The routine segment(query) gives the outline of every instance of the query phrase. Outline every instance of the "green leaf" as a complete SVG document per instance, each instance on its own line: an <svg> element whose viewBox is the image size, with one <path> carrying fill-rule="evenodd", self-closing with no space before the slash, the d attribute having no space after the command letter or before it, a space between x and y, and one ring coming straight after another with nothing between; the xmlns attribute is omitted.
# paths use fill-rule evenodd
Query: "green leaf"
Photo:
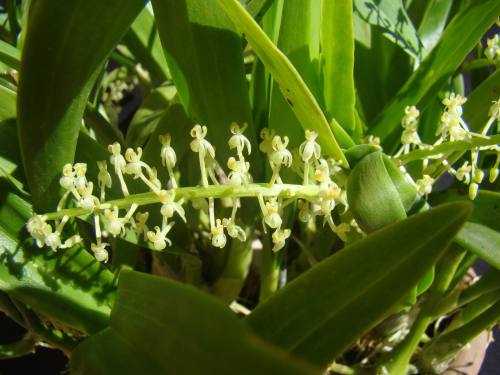
<svg viewBox="0 0 500 375"><path fill-rule="evenodd" d="M479 190L476 199L473 201L470 200L467 194L461 194L456 191L450 191L440 194L432 194L430 204L436 205L448 202L460 201L473 203L474 208L469 220L470 222L480 224L488 227L496 231L500 232L500 222L498 219L500 216L500 193L486 190Z"/></svg>
<svg viewBox="0 0 500 375"><path fill-rule="evenodd" d="M150 74L154 82L160 84L170 78L170 73L166 62L153 15L146 6L139 14L122 40L129 50L142 65Z"/></svg>
<svg viewBox="0 0 500 375"><path fill-rule="evenodd" d="M5 64L14 69L18 70L20 66L20 57L21 53L17 48L9 44L2 40L0 40L0 62Z"/></svg>
<svg viewBox="0 0 500 375"><path fill-rule="evenodd" d="M16 93L13 91L1 85L0 86L0 122L10 119L16 118Z"/></svg>
<svg viewBox="0 0 500 375"><path fill-rule="evenodd" d="M241 38L235 30L232 24L215 0L198 1L194 0L154 0L152 2L166 58L181 101L190 117L195 121L208 127L208 138L217 149L218 160L227 160L230 154L227 142L230 135L229 124L234 121L240 124L248 123L249 127L246 133L253 145L257 142L257 131L253 128L247 84L245 76ZM254 152L251 159L258 157ZM185 129L187 135L190 129Z"/></svg>
<svg viewBox="0 0 500 375"><path fill-rule="evenodd" d="M416 188L408 182L402 173L386 155L379 151L370 153L358 162L350 174L347 183L347 196L351 212L362 229L367 232L371 232L392 223L405 219L408 212L418 199Z"/></svg>
<svg viewBox="0 0 500 375"><path fill-rule="evenodd" d="M20 142L29 185L36 208L43 211L52 208L58 200L58 176L64 164L73 161L82 116L90 90L106 58L145 4L143 0L120 1L78 0L62 2L56 2L49 0L39 0L31 3L29 25L25 38L21 65L18 97Z"/></svg>
<svg viewBox="0 0 500 375"><path fill-rule="evenodd" d="M335 118L348 133L352 134L355 129L355 102L356 98L354 80L354 47L353 18L353 0L339 0L337 1L323 1L321 21L322 73L325 108L328 118Z"/></svg>
<svg viewBox="0 0 500 375"><path fill-rule="evenodd" d="M475 223L467 223L457 235L455 240L460 245L469 250L493 266L500 270L500 232L494 230L486 226Z"/></svg>
<svg viewBox="0 0 500 375"><path fill-rule="evenodd" d="M320 24L317 20L321 18L321 2L306 0L284 1L282 12L278 41L277 45L281 52L286 55L290 62L297 70L315 97L319 98L319 80ZM290 148L298 147L304 138L304 131L296 115L277 86L272 81L270 90L271 100L269 110L269 128L275 129L278 134L288 136L290 140Z"/></svg>
<svg viewBox="0 0 500 375"><path fill-rule="evenodd" d="M258 306L245 321L264 339L314 363L325 366L341 354L364 333L390 314L402 299L407 296L443 253L470 213L470 204L454 203L421 213L382 229L331 256L297 278L262 305Z"/></svg>
<svg viewBox="0 0 500 375"><path fill-rule="evenodd" d="M80 246L58 252L36 248L33 241L25 230L25 223L32 214L31 207L27 202L14 193L4 180L0 180L0 188L2 199L0 203L0 290L7 293L53 321L87 333L92 333L104 328L107 324L114 296L113 275L90 254Z"/></svg>
<svg viewBox="0 0 500 375"><path fill-rule="evenodd" d="M418 30L423 47L422 52L422 58L425 58L429 54L439 41L445 27L451 8L453 4L453 0L431 0L427 2L424 14Z"/></svg>
<svg viewBox="0 0 500 375"><path fill-rule="evenodd" d="M489 117L489 110L492 102L500 97L500 69L496 69L493 73L471 92L467 99L467 101L464 105L464 117L472 131L481 131ZM489 133L494 134L494 131Z"/></svg>
<svg viewBox="0 0 500 375"><path fill-rule="evenodd" d="M421 53L422 45L417 32L405 9L402 0L354 0L354 11L365 21L374 26L381 28L385 36L392 41L400 46L406 52L417 60L419 60Z"/></svg>
<svg viewBox="0 0 500 375"><path fill-rule="evenodd" d="M250 15L258 21L260 21L271 5L273 4L274 0L248 0L246 6L246 8Z"/></svg>
<svg viewBox="0 0 500 375"><path fill-rule="evenodd" d="M0 176L8 179L12 176L21 183L25 183L25 178L20 151L18 145L17 129L15 120L13 119L9 121L0 122Z"/></svg>
<svg viewBox="0 0 500 375"><path fill-rule="evenodd" d="M245 36L257 55L269 71L284 95L304 129L309 129L318 132L320 142L326 154L347 164L346 160L338 144L326 119L314 97L294 67L283 53L276 47L259 26L238 2L237 0L218 0L229 17Z"/></svg>
<svg viewBox="0 0 500 375"><path fill-rule="evenodd" d="M142 104L136 112L128 128L126 136L126 141L128 146L133 147L144 146L149 136L153 133L162 117L165 113L169 104L173 99L176 93L174 86L160 86L152 91L144 100ZM188 136L186 132L184 136ZM189 129L183 129L186 131Z"/></svg>
<svg viewBox="0 0 500 375"><path fill-rule="evenodd" d="M412 75L390 103L384 108L374 122L372 131L374 135L379 136L386 145L395 140L399 143L400 120L404 114L405 107L409 105L417 105L422 111L441 88L445 82L463 61L470 51L495 21L500 11L500 4L495 0L486 0L478 2L473 1L455 16L445 30L440 42Z"/></svg>
<svg viewBox="0 0 500 375"><path fill-rule="evenodd" d="M222 303L195 288L166 279L131 271L124 270L120 276L117 301L113 309L110 328L84 341L73 353L70 366L73 374L135 374L139 373L156 374L174 373L179 374L286 374L314 374L320 371L292 358L285 353L261 341L245 328L243 323Z"/></svg>

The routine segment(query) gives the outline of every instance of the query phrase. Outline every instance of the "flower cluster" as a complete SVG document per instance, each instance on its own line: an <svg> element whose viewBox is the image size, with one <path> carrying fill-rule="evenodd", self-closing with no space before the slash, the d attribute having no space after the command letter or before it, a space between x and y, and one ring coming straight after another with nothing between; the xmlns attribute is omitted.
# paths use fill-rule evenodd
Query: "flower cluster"
<svg viewBox="0 0 500 375"><path fill-rule="evenodd" d="M496 34L493 38L487 39L487 45L484 51L484 53L487 59L494 63L499 64L500 64L500 34Z"/></svg>
<svg viewBox="0 0 500 375"><path fill-rule="evenodd" d="M398 158L409 153L416 148L424 150L433 150L438 146L448 142L464 141L474 145L474 141L478 139L490 140L489 133L494 123L500 119L500 99L493 102L489 112L489 118L480 133L471 132L463 117L463 105L467 99L459 95L452 93L442 101L444 108L436 133L437 139L433 145L427 145L421 142L418 132L418 123L419 111L413 106L407 107L402 122L404 130L401 137L402 146L394 156ZM500 147L496 144L483 146L472 146L470 150L470 160L466 161L456 169L450 163L448 153L438 153L423 159L424 172L428 169L429 159L437 159L437 164L442 166L459 181L469 186L469 195L472 200L476 197L479 185L483 180L485 173L478 165L480 151L496 153L496 160L489 172L489 179L492 183L497 179L500 160ZM435 181L429 174L424 174L422 178L414 182L419 194L426 196L432 191L432 186Z"/></svg>
<svg viewBox="0 0 500 375"><path fill-rule="evenodd" d="M177 158L169 133L159 136L161 163L168 175L168 180L164 185L159 179L156 169L143 160L142 148L127 148L124 153L119 143L109 144L109 166L107 160L98 161L97 187L99 191L94 193L94 183L86 178L87 165L83 163L69 164L64 166L60 183L64 193L57 207L56 218L61 216L57 213L68 207L76 207L81 211L75 216L88 215L93 219L95 238L90 248L97 260L105 262L109 259L108 249L110 244L102 239L112 236L124 236L129 232L148 243L150 248L161 251L172 244L168 236L175 222L175 216L186 223L185 199L178 196L180 190L175 173ZM286 199L279 193L291 186L305 189L313 187L317 193L311 198L299 200L299 216L301 221L308 222L321 215L324 221L342 240L346 241L346 233L353 226L358 229L355 222L335 224L332 211L340 204L347 210L346 194L340 182L335 180L335 175L341 171L340 162L322 159L320 146L317 142L317 132L306 130L305 141L300 145L295 162L303 180L302 185L285 185L280 175L281 168L290 168L294 162L292 152L287 149L289 137L281 137L272 130L262 129L259 149L267 155L272 174L268 184L254 184L247 158L252 152L251 143L244 133L248 126L231 123L230 128L229 149L235 152L227 161L228 174L221 178L221 168L215 158L215 149L207 138L208 130L205 126L195 125L190 132L192 138L190 149L198 155L201 185L205 188L221 185L236 189L247 188L251 185L260 192L263 188L265 193L254 193L261 209L264 232L270 227L273 231L270 236L273 244L273 251L281 251L291 234L291 229L283 227L283 208L297 199L293 194ZM208 217L208 234L212 247L223 248L227 243L227 236L245 242L249 233L238 222L237 213L242 204L240 196L228 196L232 207L230 217L216 217L215 203L218 196L209 196L204 199L192 198L193 208L205 211ZM65 241L61 240L62 229L70 217L65 215L61 220L55 220L55 230L47 221L47 216L35 215L28 221L27 228L39 247L46 246L54 249L70 247L81 240L78 235L71 237ZM128 177L141 181L160 205L161 223L152 228L148 226L149 212L138 211L139 206L144 204L131 195L127 181ZM114 179L108 170L108 165L113 171L124 199L115 201L106 201L106 194L112 186ZM265 190L264 186L277 188L276 192Z"/></svg>

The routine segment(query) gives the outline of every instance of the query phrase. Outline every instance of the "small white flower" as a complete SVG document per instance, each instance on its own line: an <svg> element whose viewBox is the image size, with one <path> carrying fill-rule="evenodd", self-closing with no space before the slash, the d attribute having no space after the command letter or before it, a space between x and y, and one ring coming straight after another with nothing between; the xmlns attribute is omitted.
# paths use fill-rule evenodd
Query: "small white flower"
<svg viewBox="0 0 500 375"><path fill-rule="evenodd" d="M233 157L228 158L227 166L231 171L228 176L229 184L233 186L237 186L248 185L252 181L251 177L249 173L250 164L242 160L237 160Z"/></svg>
<svg viewBox="0 0 500 375"><path fill-rule="evenodd" d="M170 134L166 134L164 135L160 135L159 138L160 142L162 146L160 154L163 166L167 166L171 168L174 168L176 164L177 160L176 154L174 149L171 146L171 138Z"/></svg>
<svg viewBox="0 0 500 375"><path fill-rule="evenodd" d="M233 238L237 238L242 242L246 241L246 234L244 230L239 226L235 224L231 218L224 218L222 222L223 226L227 228L228 235Z"/></svg>
<svg viewBox="0 0 500 375"><path fill-rule="evenodd" d="M36 241L38 247L43 247L45 242L45 238L52 232L52 228L50 224L46 223L46 215L34 215L27 221L27 229L30 234Z"/></svg>
<svg viewBox="0 0 500 375"><path fill-rule="evenodd" d="M320 159L317 167L314 174L315 180L321 184L327 183L331 181L330 176L330 169L328 164L326 160L324 159Z"/></svg>
<svg viewBox="0 0 500 375"><path fill-rule="evenodd" d="M88 182L88 183L80 187L78 190L80 197L77 204L80 207L88 211L92 211L99 206L99 200L92 194L93 190L93 182Z"/></svg>
<svg viewBox="0 0 500 375"><path fill-rule="evenodd" d="M305 130L305 136L306 140L300 145L299 150L300 155L303 161L309 163L314 156L316 160L320 158L321 153L321 149L320 145L315 141L318 136L316 132L309 130Z"/></svg>
<svg viewBox="0 0 500 375"><path fill-rule="evenodd" d="M191 150L198 153L204 157L207 155L207 154L213 158L215 158L215 150L211 144L205 138L207 134L207 126L195 125L191 130L191 135L194 139L190 144Z"/></svg>
<svg viewBox="0 0 500 375"><path fill-rule="evenodd" d="M133 224L133 228L136 234L138 235L143 234L144 238L144 241L148 240L147 239L147 233L149 229L146 223L149 217L149 212L143 212L145 213L137 212L135 216L136 221Z"/></svg>
<svg viewBox="0 0 500 375"><path fill-rule="evenodd" d="M48 234L45 239L44 243L54 251L56 251L61 245L61 241L60 234L57 230L53 232Z"/></svg>
<svg viewBox="0 0 500 375"><path fill-rule="evenodd" d="M121 148L120 143L116 142L113 144L108 146L108 151L112 154L110 158L111 165L112 164L115 168L115 170L119 170L123 172L127 163L125 159L121 153Z"/></svg>
<svg viewBox="0 0 500 375"><path fill-rule="evenodd" d="M108 260L109 256L108 252L105 248L110 245L108 243L104 243L96 244L92 243L91 245L91 249L94 254L95 257L98 262L102 262L106 263Z"/></svg>
<svg viewBox="0 0 500 375"><path fill-rule="evenodd" d="M499 38L499 34L496 34L493 38L487 39L487 46L484 51L484 53L488 60L495 62L500 62L500 49Z"/></svg>
<svg viewBox="0 0 500 375"><path fill-rule="evenodd" d="M242 159L244 149L246 147L248 154L251 154L251 144L247 137L243 135L243 131L244 132L248 126L248 124L244 123L241 129L237 123L233 122L230 126L230 130L233 135L230 138L228 142L230 149L236 148L238 156Z"/></svg>
<svg viewBox="0 0 500 375"><path fill-rule="evenodd" d="M185 211L181 204L185 203L183 198L176 202L175 201L175 192L171 190L161 190L159 196L160 202L162 203L161 212L162 216L168 219L172 218L175 212L179 215L184 222L186 222Z"/></svg>
<svg viewBox="0 0 500 375"><path fill-rule="evenodd" d="M470 172L471 174L471 166L470 166L468 161L465 161L463 165L460 168L459 167L455 173L455 176L458 181L463 181L467 186L470 182L471 178Z"/></svg>
<svg viewBox="0 0 500 375"><path fill-rule="evenodd" d="M74 187L78 190L84 187L87 183L86 175L87 169L87 164L85 163L76 163L74 166L75 175L76 175L74 182Z"/></svg>
<svg viewBox="0 0 500 375"><path fill-rule="evenodd" d="M274 198L269 200L269 201L265 203L264 222L271 228L275 229L280 227L282 223L282 219L279 213L279 203Z"/></svg>
<svg viewBox="0 0 500 375"><path fill-rule="evenodd" d="M422 179L417 180L416 183L416 187L419 194L423 196L426 196L432 192L432 185L434 184L435 180L431 177L428 175L423 175Z"/></svg>
<svg viewBox="0 0 500 375"><path fill-rule="evenodd" d="M220 219L217 219L215 225L212 227L211 232L211 241L213 246L219 248L224 248L226 244L227 240L227 239L224 233L224 227L222 224Z"/></svg>
<svg viewBox="0 0 500 375"><path fill-rule="evenodd" d="M113 206L113 210L106 209L104 212L104 218L106 219L105 226L108 232L115 237L121 234L125 234L125 229L124 225L125 223L125 219L119 217L119 210L117 206Z"/></svg>
<svg viewBox="0 0 500 375"><path fill-rule="evenodd" d="M112 179L107 169L107 164L106 160L102 160L104 161L98 161L97 164L99 170L97 178L98 178L98 183L100 188L103 189L106 187L111 189L112 183Z"/></svg>
<svg viewBox="0 0 500 375"><path fill-rule="evenodd" d="M275 135L275 131L274 130L270 130L267 128L263 128L260 133L260 138L261 136L262 141L259 146L260 151L266 154L270 154L273 150L272 141Z"/></svg>
<svg viewBox="0 0 500 375"><path fill-rule="evenodd" d="M274 245L272 249L273 252L276 252L280 250L285 246L286 242L286 240L290 237L291 231L290 229L286 229L282 230L281 229L277 229L272 235L272 241Z"/></svg>
<svg viewBox="0 0 500 375"><path fill-rule="evenodd" d="M147 232L147 237L149 241L153 243L153 248L156 250L162 250L166 248L168 243L168 247L172 245L172 242L166 236L171 228L170 224L162 229L161 229L157 226L154 228L155 232L151 231Z"/></svg>
<svg viewBox="0 0 500 375"><path fill-rule="evenodd" d="M155 167L153 167L148 170L148 179L151 183L153 185L158 189L161 189L161 182L158 178L157 175L157 171Z"/></svg>
<svg viewBox="0 0 500 375"><path fill-rule="evenodd" d="M125 157L127 164L124 169L125 173L129 174L134 176L134 178L139 178L142 173L143 162L141 162L142 152L142 148L138 147L136 151L131 148L128 148L125 153Z"/></svg>
<svg viewBox="0 0 500 375"><path fill-rule="evenodd" d="M73 166L69 163L64 165L62 174L64 175L60 178L59 182L61 186L62 187L67 190L71 190L74 188L75 182L75 173L73 170Z"/></svg>

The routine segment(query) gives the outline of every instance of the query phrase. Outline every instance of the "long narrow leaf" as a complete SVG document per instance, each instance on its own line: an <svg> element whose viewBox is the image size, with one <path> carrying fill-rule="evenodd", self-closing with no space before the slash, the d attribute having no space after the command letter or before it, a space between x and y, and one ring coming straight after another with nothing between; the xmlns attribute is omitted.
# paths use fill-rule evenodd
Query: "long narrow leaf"
<svg viewBox="0 0 500 375"><path fill-rule="evenodd" d="M132 24L130 29L123 39L124 43L136 58L151 75L151 77L158 85L170 78L170 73L166 62L156 26L155 19L148 8L144 8Z"/></svg>
<svg viewBox="0 0 500 375"><path fill-rule="evenodd" d="M58 2L50 0L39 0L31 3L28 30L25 37L20 74L18 99L20 140L24 164L33 200L38 210L45 210L54 207L58 197L58 176L64 164L73 161L77 139L83 113L89 93L105 59L122 36L144 5L144 0L132 0L124 2L120 0L79 0Z"/></svg>
<svg viewBox="0 0 500 375"><path fill-rule="evenodd" d="M355 113L354 54L353 11L352 0L339 0L335 1L323 1L321 25L322 64L324 100L326 112L329 118L334 117L337 121L348 133L353 134L355 127Z"/></svg>
<svg viewBox="0 0 500 375"><path fill-rule="evenodd" d="M470 213L470 204L454 203L433 209L384 228L342 250L300 276L266 302L255 309L247 319L247 323L263 338L317 364L325 366L343 352L362 334L392 312L394 307L412 290L443 253Z"/></svg>
<svg viewBox="0 0 500 375"><path fill-rule="evenodd" d="M308 129L317 131L319 135L319 140L323 147L326 154L337 159L343 161L347 166L347 161L337 142L327 121L318 104L295 68L281 51L280 52L258 25L245 10L237 0L219 0L219 2L229 17L244 34L257 55L269 71L280 87L284 96L294 111L304 129Z"/></svg>
<svg viewBox="0 0 500 375"><path fill-rule="evenodd" d="M167 61L181 101L190 117L195 121L207 126L209 133L207 137L216 147L219 160L226 160L229 155L227 144L230 123L234 121L240 124L249 123L247 134L255 144L257 132L253 128L247 84L245 77L241 39L228 18L215 0L198 1L194 0L154 0L152 4L154 9L160 36ZM187 135L190 129L185 129Z"/></svg>

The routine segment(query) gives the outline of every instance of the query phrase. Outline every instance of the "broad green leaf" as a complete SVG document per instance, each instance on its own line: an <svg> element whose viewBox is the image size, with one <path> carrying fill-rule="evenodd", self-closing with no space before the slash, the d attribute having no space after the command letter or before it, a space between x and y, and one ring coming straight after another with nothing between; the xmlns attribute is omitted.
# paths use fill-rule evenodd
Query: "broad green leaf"
<svg viewBox="0 0 500 375"><path fill-rule="evenodd" d="M408 295L444 252L470 213L470 205L461 203L447 204L419 214L400 222L390 225L347 247L301 275L265 303L258 306L245 321L264 339L314 363L325 366L336 358L364 333L390 314L403 298Z"/></svg>
<svg viewBox="0 0 500 375"><path fill-rule="evenodd" d="M167 279L131 271L123 270L120 276L117 299L111 317L110 328L84 341L73 353L70 366L73 374L134 374L138 373L157 374L175 373L180 374L272 374L314 374L320 371L292 358L284 352L265 343L253 335L245 326L224 304L195 288Z"/></svg>
<svg viewBox="0 0 500 375"><path fill-rule="evenodd" d="M250 125L246 133L252 144L256 144L256 132L252 124L251 111L243 61L243 51L240 37L216 0L197 1L193 0L154 0L152 2L166 58L181 101L190 117L195 121L208 127L208 140L213 143L217 151L217 159L222 163L231 155L227 143L230 135L229 124L234 121L241 125L246 122ZM252 153L252 159L257 157L257 153ZM184 134L188 134L190 129L186 129Z"/></svg>
<svg viewBox="0 0 500 375"><path fill-rule="evenodd" d="M170 102L174 98L176 91L173 86L160 86L152 91L144 100L142 104L136 112L128 128L126 136L127 145L131 147L143 147L146 141L156 128L161 118L165 113ZM186 131L189 129L183 129Z"/></svg>
<svg viewBox="0 0 500 375"><path fill-rule="evenodd" d="M149 9L145 7L132 24L129 30L123 39L124 43L137 60L150 74L153 81L160 84L170 78L170 73L166 62L153 15Z"/></svg>
<svg viewBox="0 0 500 375"><path fill-rule="evenodd" d="M445 27L451 8L453 4L453 0L431 0L427 2L423 18L418 29L418 33L423 46L422 51L422 58L425 58L429 54L439 41Z"/></svg>
<svg viewBox="0 0 500 375"><path fill-rule="evenodd" d="M13 91L1 85L0 86L0 121L4 121L10 119L16 118L16 93Z"/></svg>
<svg viewBox="0 0 500 375"><path fill-rule="evenodd" d="M319 98L319 80L320 24L317 20L321 18L321 2L312 0L284 1L282 12L277 46L281 52L286 55L290 62L297 70L315 97ZM285 135L289 137L291 149L298 147L304 138L304 131L296 115L286 100L282 92L275 85L272 81L270 90L271 100L269 108L269 128L275 129L278 135Z"/></svg>
<svg viewBox="0 0 500 375"><path fill-rule="evenodd" d="M88 96L106 58L145 4L143 0L120 1L80 0L57 2L47 0L39 0L31 3L28 30L25 36L19 79L19 88L18 97L20 142L29 185L36 208L42 211L52 208L58 200L58 176L64 164L73 161L82 116Z"/></svg>
<svg viewBox="0 0 500 375"><path fill-rule="evenodd" d="M364 20L374 26L379 27L387 38L396 43L406 52L417 60L419 60L421 53L422 45L417 32L412 22L409 18L407 14L402 0L354 0L354 11Z"/></svg>
<svg viewBox="0 0 500 375"><path fill-rule="evenodd" d="M500 270L500 232L483 225L475 223L467 223L457 235L455 240L460 245L469 250L493 266Z"/></svg>
<svg viewBox="0 0 500 375"><path fill-rule="evenodd" d="M347 165L347 162L338 144L326 119L314 97L295 68L281 51L276 47L265 33L240 4L237 0L217 0L224 10L237 27L243 33L257 55L271 74L273 78L279 86L284 96L294 111L303 128L318 131L319 139L325 153L330 156L342 161Z"/></svg>
<svg viewBox="0 0 500 375"><path fill-rule="evenodd" d="M322 53L321 57L323 90L325 108L328 118L335 118L338 122L351 135L355 129L355 101L356 97L354 79L354 47L353 16L353 0L339 0L337 1L322 1L321 30L321 39Z"/></svg>
<svg viewBox="0 0 500 375"><path fill-rule="evenodd" d="M25 224L32 214L31 207L27 202L14 193L4 180L0 180L0 188L2 199L0 206L0 290L8 293L53 321L87 333L93 333L105 327L108 321L114 296L113 275L81 246L75 246L71 249L54 252L46 248L40 249L35 246L25 229Z"/></svg>
<svg viewBox="0 0 500 375"><path fill-rule="evenodd" d="M470 51L496 20L500 11L500 5L497 0L472 1L458 13L449 24L443 34L441 40L431 53L422 63L393 99L382 111L374 122L372 131L374 135L379 136L386 145L398 140L398 135L400 131L400 121L404 113L405 106L416 105L423 110L449 77L463 61Z"/></svg>
<svg viewBox="0 0 500 375"><path fill-rule="evenodd" d="M14 69L18 70L20 65L20 57L21 53L17 48L9 44L2 40L0 40L0 62L5 64Z"/></svg>
<svg viewBox="0 0 500 375"><path fill-rule="evenodd" d="M368 154L356 164L349 176L347 184L347 196L351 212L359 225L364 231L371 232L392 223L405 219L408 212L418 199L416 188L408 182L402 173L386 155L379 151Z"/></svg>

